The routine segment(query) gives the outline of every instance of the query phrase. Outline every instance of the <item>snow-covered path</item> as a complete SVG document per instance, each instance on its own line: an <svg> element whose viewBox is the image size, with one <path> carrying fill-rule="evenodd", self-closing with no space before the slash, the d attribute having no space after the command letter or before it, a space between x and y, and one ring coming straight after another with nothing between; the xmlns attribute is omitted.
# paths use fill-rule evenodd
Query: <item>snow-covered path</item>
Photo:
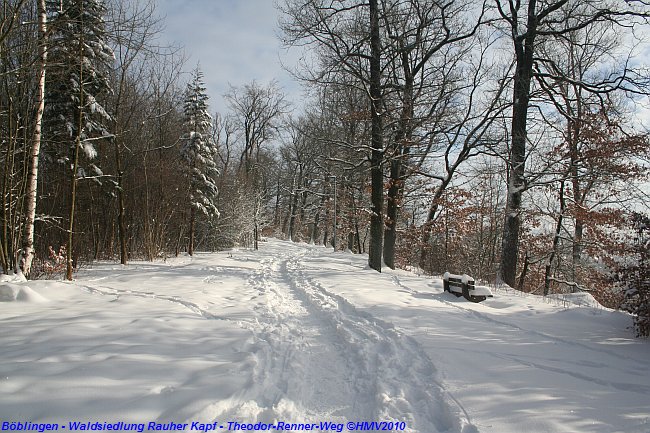
<svg viewBox="0 0 650 433"><path fill-rule="evenodd" d="M407 432L470 431L471 427L454 413L437 384L435 371L430 360L415 341L397 332L392 326L366 313L360 313L347 301L326 291L315 281L302 275L300 265L307 251L301 248L293 248L287 253L277 252L272 258L261 260L262 267L249 278L249 284L262 294L266 303L255 308L256 322L248 326L255 338L249 348L256 361L252 386L226 409L221 403L216 418L249 419L271 423L278 419L299 423L308 420L327 420L339 423L349 420L405 422Z"/></svg>
<svg viewBox="0 0 650 433"><path fill-rule="evenodd" d="M419 342L441 372L447 392L461 404L476 427L483 432L650 432L650 348L647 342L633 339L628 316L600 308L578 307L512 291L498 291L496 297L479 304L469 303L443 292L441 280L429 280L401 271L386 272L370 281L363 274L358 285L341 284L346 273L373 272L360 269L362 265L352 257L340 255L338 259L327 259L334 272L325 284L327 288L354 303L357 308L389 321ZM303 265L316 275L322 275L323 256L315 255Z"/></svg>
<svg viewBox="0 0 650 433"><path fill-rule="evenodd" d="M82 273L75 283L52 282L0 283L0 300L21 300L0 303L0 421L66 422L73 421L177 422L290 422L404 421L407 432L650 432L650 344L632 339L628 316L592 307L570 308L535 297L502 292L482 304L467 303L443 292L440 282L395 270L378 274L366 268L364 257L311 246L272 240L262 243L260 251L235 251L175 259L165 263L137 263L124 267L104 263Z"/></svg>

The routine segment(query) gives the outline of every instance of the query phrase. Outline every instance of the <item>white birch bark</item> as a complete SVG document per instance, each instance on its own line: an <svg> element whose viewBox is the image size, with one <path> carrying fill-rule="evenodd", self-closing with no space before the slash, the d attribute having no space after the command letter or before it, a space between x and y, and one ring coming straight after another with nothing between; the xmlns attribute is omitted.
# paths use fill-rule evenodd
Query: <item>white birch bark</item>
<svg viewBox="0 0 650 433"><path fill-rule="evenodd" d="M38 71L39 76L38 93L38 105L37 107L30 159L30 164L27 182L26 197L26 205L24 235L22 243L22 250L18 267L27 278L29 276L34 255L34 231L36 210L39 161L42 131L42 123L45 105L45 86L47 55L47 17L46 13L45 0L38 0L37 4L38 10L38 30L40 37Z"/></svg>

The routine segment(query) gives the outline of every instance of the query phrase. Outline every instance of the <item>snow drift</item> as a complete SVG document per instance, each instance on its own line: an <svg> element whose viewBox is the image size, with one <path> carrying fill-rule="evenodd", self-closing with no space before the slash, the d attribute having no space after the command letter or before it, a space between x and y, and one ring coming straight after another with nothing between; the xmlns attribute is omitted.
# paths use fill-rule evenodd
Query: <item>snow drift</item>
<svg viewBox="0 0 650 433"><path fill-rule="evenodd" d="M21 302L29 302L34 303L47 302L47 299L27 286L26 285L22 285L10 283L0 283L0 302L12 302L16 301Z"/></svg>

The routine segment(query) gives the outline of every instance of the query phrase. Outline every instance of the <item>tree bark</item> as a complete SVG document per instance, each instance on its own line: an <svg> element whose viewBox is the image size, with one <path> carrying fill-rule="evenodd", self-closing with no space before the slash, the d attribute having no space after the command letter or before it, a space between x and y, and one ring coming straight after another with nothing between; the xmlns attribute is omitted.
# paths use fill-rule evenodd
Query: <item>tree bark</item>
<svg viewBox="0 0 650 433"><path fill-rule="evenodd" d="M565 205L564 182L561 182L559 193L560 211L557 221L553 240L552 249L545 267L545 273L544 296L549 295L552 272L552 264L558 252L558 248L562 230L564 214L566 205Z"/></svg>
<svg viewBox="0 0 650 433"><path fill-rule="evenodd" d="M371 47L370 64L370 87L371 109L371 205L369 256L368 263L371 268L381 273L382 263L383 229L383 171L382 167L383 157L383 129L381 112L382 108L381 69L380 57L381 53L381 44L379 24L378 0L369 0L370 12L370 43Z"/></svg>
<svg viewBox="0 0 650 433"><path fill-rule="evenodd" d="M571 277L574 282L576 281L576 270L580 263L582 252L582 242L584 227L584 220L581 214L583 209L584 197L578 169L580 154L578 148L578 141L580 133L580 128L578 123L574 122L574 126L571 131L571 135L569 141L570 151L570 174L573 190L574 214L574 235L572 249L572 260ZM580 106L578 115L581 115Z"/></svg>
<svg viewBox="0 0 650 433"><path fill-rule="evenodd" d="M296 209L298 205L298 195L295 189L291 195L291 201L289 213L288 236L290 241L294 242L295 221L297 216L296 213Z"/></svg>
<svg viewBox="0 0 650 433"><path fill-rule="evenodd" d="M83 29L84 25L83 20L84 12L83 1L80 5L80 15L81 19L80 26L81 29L78 48L79 52L79 105L77 115L77 128L72 159L73 163L71 177L71 187L69 213L68 240L66 262L66 279L70 281L73 279L73 275L74 265L73 261L74 251L74 234L75 212L77 189L77 174L79 162L79 154L81 146L81 139L84 123L84 106L85 102L84 93L84 44Z"/></svg>
<svg viewBox="0 0 650 433"><path fill-rule="evenodd" d="M427 220L423 227L423 231L419 261L419 265L422 269L426 269L427 267L428 256L429 252L427 247L431 237L431 227L440 206L440 200L443 196L452 179L452 173L444 178L436 190L431 201L431 205L427 216Z"/></svg>
<svg viewBox="0 0 650 433"><path fill-rule="evenodd" d="M120 247L120 260L122 265L126 265L128 260L127 235L125 208L125 203L123 183L122 158L121 155L121 146L118 139L116 137L115 146L115 157L117 176L118 216L118 227Z"/></svg>
<svg viewBox="0 0 650 433"><path fill-rule="evenodd" d="M37 198L38 175L42 130L42 123L45 105L45 86L47 55L47 18L45 0L38 0L37 6L38 10L38 29L40 38L38 71L39 77L37 100L38 104L37 106L35 122L26 191L26 212L24 234L22 245L22 252L19 267L23 274L27 277L30 275L32 262L34 255L34 234Z"/></svg>
<svg viewBox="0 0 650 433"><path fill-rule="evenodd" d="M194 207L195 206L191 206L190 213L189 235L188 248L188 254L193 257L194 251L195 226L195 221L196 211Z"/></svg>
<svg viewBox="0 0 650 433"><path fill-rule="evenodd" d="M533 63L534 45L537 27L536 0L530 0L528 6L528 15L527 30L524 37L517 35L517 28L513 28L513 33L516 64L514 80L513 102L512 135L509 159L508 188L500 268L500 277L502 281L511 287L515 287L521 223L521 210L522 194L525 188L525 169L527 130L526 130Z"/></svg>
<svg viewBox="0 0 650 433"><path fill-rule="evenodd" d="M414 81L410 69L407 52L404 50L402 61L403 70L405 75L405 82L403 95L402 110L399 122L399 128L395 136L393 157L390 170L390 185L387 196L386 227L384 234L384 262L391 269L395 269L395 246L397 239L397 225L405 183L405 159L408 155L411 136L411 120L413 116L413 93Z"/></svg>
<svg viewBox="0 0 650 433"><path fill-rule="evenodd" d="M75 140L75 146L73 152L73 164L71 176L71 186L69 212L68 239L68 243L66 253L66 279L72 281L73 277L74 265L73 260L74 250L73 246L74 238L75 209L77 190L77 174L79 157L79 153L81 145L81 139L80 135L82 130L83 114L80 108L78 123L78 127L77 136ZM81 89L80 100L80 106L82 106L83 100L83 89Z"/></svg>

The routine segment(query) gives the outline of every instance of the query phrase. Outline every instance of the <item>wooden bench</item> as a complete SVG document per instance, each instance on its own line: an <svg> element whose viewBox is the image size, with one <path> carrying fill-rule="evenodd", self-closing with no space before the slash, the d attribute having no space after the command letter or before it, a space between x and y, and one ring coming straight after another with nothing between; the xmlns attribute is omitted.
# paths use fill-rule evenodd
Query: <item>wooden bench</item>
<svg viewBox="0 0 650 433"><path fill-rule="evenodd" d="M473 278L465 274L461 275L457 275L446 272L443 277L443 285L444 291L452 293L458 297L463 296L466 300L477 303L483 301L489 297L494 297L491 291L488 287L482 286L476 286Z"/></svg>

